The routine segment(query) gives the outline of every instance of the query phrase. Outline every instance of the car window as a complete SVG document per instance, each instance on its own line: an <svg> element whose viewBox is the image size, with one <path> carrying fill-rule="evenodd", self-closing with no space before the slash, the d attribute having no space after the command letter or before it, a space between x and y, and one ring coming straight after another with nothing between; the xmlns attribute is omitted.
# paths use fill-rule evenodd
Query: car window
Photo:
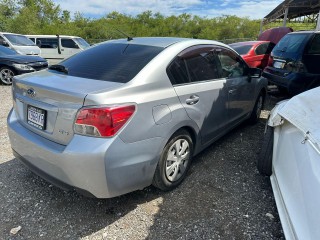
<svg viewBox="0 0 320 240"><path fill-rule="evenodd" d="M186 58L185 60L187 67L189 71L191 82L197 82L207 80L218 79L220 78L219 71L218 66L219 68L219 60L214 52L208 49L203 49L198 51L194 56Z"/></svg>
<svg viewBox="0 0 320 240"><path fill-rule="evenodd" d="M169 66L167 69L167 72L170 80L173 85L189 83L190 81L187 70L185 62L181 57L177 57Z"/></svg>
<svg viewBox="0 0 320 240"><path fill-rule="evenodd" d="M58 39L56 38L37 38L36 43L36 45L40 47L41 48L57 48L58 46Z"/></svg>
<svg viewBox="0 0 320 240"><path fill-rule="evenodd" d="M316 34L312 41L307 53L310 54L320 54L320 34Z"/></svg>
<svg viewBox="0 0 320 240"><path fill-rule="evenodd" d="M35 38L33 38L29 37L29 39L35 43Z"/></svg>
<svg viewBox="0 0 320 240"><path fill-rule="evenodd" d="M264 44L260 44L255 50L256 55L262 55L266 54L268 47L268 43L262 43Z"/></svg>
<svg viewBox="0 0 320 240"><path fill-rule="evenodd" d="M68 69L68 75L90 79L124 83L128 82L136 76L143 67L147 64L158 54L164 49L161 47L131 44L113 43L103 43L79 53L61 62L60 65L62 65Z"/></svg>
<svg viewBox="0 0 320 240"><path fill-rule="evenodd" d="M78 45L82 47L84 49L88 48L89 47L91 46L83 39L81 38L76 38L74 39L78 44Z"/></svg>
<svg viewBox="0 0 320 240"><path fill-rule="evenodd" d="M219 60L217 56L214 52L214 46L195 46L187 49L180 53L176 59L172 63L168 68L169 72L169 77L173 85L174 84L180 84L184 83L204 81L208 80L219 79L221 76L220 72L222 71Z"/></svg>
<svg viewBox="0 0 320 240"><path fill-rule="evenodd" d="M243 61L241 61L240 57L233 52L227 49L222 49L222 48L217 50L217 54L219 58L223 72L222 70L222 77L227 78L233 78L243 76L247 74L248 67L247 66Z"/></svg>
<svg viewBox="0 0 320 240"><path fill-rule="evenodd" d="M62 47L71 48L79 48L77 44L71 39L63 39L62 37L61 42Z"/></svg>
<svg viewBox="0 0 320 240"><path fill-rule="evenodd" d="M252 47L254 45L231 45L233 44L230 45L238 54L243 55L248 54L248 53Z"/></svg>

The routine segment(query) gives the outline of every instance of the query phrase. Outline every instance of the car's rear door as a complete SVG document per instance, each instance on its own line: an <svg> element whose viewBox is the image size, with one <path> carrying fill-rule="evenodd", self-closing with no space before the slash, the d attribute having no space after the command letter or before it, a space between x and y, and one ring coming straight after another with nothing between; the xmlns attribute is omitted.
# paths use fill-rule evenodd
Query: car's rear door
<svg viewBox="0 0 320 240"><path fill-rule="evenodd" d="M226 79L221 78L221 70L220 63L214 51L216 47L213 45L199 45L187 49L178 55L168 67L168 73L177 94L189 117L194 120L199 127L203 145L213 139L218 137L225 132L225 127L227 124L227 103L228 95L226 85Z"/></svg>

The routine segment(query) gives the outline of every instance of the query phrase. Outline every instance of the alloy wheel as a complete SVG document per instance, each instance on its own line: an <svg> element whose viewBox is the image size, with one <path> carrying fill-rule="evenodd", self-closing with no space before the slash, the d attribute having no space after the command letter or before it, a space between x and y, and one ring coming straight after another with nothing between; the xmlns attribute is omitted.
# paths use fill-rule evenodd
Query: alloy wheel
<svg viewBox="0 0 320 240"><path fill-rule="evenodd" d="M188 165L190 150L189 144L187 140L185 139L179 139L173 143L170 147L167 155L166 164L166 176L169 181L173 182L179 180L180 178L186 170L186 169Z"/></svg>
<svg viewBox="0 0 320 240"><path fill-rule="evenodd" d="M14 76L14 75L13 71L7 68L3 68L2 70L1 68L0 75L0 80L5 84L10 85L12 83L12 79Z"/></svg>

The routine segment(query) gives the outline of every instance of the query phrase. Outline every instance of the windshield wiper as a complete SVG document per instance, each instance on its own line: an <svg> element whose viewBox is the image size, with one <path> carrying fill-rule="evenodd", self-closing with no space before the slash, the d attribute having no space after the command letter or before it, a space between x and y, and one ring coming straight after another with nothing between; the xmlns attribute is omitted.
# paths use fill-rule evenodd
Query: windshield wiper
<svg viewBox="0 0 320 240"><path fill-rule="evenodd" d="M68 74L68 68L65 67L65 66L57 64L53 65L51 65L50 64L49 69L54 70L65 73L66 74Z"/></svg>

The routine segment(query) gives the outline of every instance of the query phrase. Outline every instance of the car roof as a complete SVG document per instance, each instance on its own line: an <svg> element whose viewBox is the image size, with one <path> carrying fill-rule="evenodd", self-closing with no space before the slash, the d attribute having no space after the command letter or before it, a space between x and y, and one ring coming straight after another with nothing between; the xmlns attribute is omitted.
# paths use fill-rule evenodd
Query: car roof
<svg viewBox="0 0 320 240"><path fill-rule="evenodd" d="M57 38L57 35L30 35L28 34L24 36L30 37L41 38ZM61 37L72 38L80 38L79 36L63 35L59 35L60 39Z"/></svg>
<svg viewBox="0 0 320 240"><path fill-rule="evenodd" d="M289 33L287 33L291 35L294 34L307 34L320 33L320 31L315 31L305 30L301 30L303 31L298 31Z"/></svg>
<svg viewBox="0 0 320 240"><path fill-rule="evenodd" d="M19 35L24 36L24 35L16 33L4 32L0 32L0 34L8 34Z"/></svg>
<svg viewBox="0 0 320 240"><path fill-rule="evenodd" d="M187 38L167 37L139 37L135 38L131 39L133 40L128 41L128 39L123 39L111 40L100 44L108 43L112 42L113 43L133 44L144 45L166 48L174 44L179 43L186 42L190 42L190 44L195 44L193 45L200 44L214 44L223 46L227 46L225 44L215 41L211 40L195 39Z"/></svg>

